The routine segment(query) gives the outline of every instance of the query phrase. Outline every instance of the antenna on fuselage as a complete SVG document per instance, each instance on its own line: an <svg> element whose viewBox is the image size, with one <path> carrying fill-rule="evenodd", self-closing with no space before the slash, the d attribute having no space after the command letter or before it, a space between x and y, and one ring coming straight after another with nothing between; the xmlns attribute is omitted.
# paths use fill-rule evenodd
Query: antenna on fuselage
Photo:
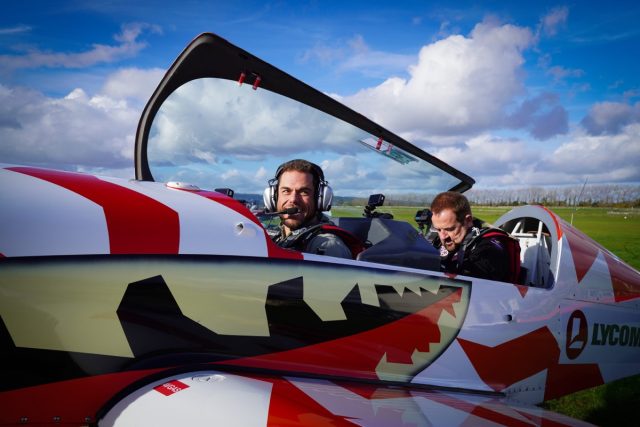
<svg viewBox="0 0 640 427"><path fill-rule="evenodd" d="M571 213L571 217L570 224L573 225L573 222L574 214L577 210L577 208L581 199L587 183L588 179L588 177L586 177L584 182L580 193L577 199L576 199L573 212Z"/></svg>

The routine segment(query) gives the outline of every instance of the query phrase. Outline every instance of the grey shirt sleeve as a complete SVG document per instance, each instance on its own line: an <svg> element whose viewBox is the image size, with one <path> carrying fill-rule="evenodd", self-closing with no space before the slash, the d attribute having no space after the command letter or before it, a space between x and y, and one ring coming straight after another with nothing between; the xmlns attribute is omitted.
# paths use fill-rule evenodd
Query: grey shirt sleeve
<svg viewBox="0 0 640 427"><path fill-rule="evenodd" d="M334 234L328 233L321 233L311 239L307 245L305 252L328 256L352 259L351 249L342 241L342 239Z"/></svg>

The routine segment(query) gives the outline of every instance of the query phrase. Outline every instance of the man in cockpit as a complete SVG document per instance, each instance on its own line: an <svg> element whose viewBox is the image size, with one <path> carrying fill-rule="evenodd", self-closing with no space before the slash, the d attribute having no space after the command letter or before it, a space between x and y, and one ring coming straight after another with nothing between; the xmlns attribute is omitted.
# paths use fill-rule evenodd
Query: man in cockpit
<svg viewBox="0 0 640 427"><path fill-rule="evenodd" d="M445 192L437 195L431 204L432 218L431 231L438 234L433 243L440 251L442 271L492 280L515 283L519 283L520 267L520 258L518 242L502 230L488 227L480 228L474 223L469 202L465 196L457 192Z"/></svg>
<svg viewBox="0 0 640 427"><path fill-rule="evenodd" d="M342 240L349 237L345 231L335 226L322 212L330 210L332 201L333 193L324 177L322 169L313 163L300 159L295 159L280 165L264 194L264 202L267 209L272 212L279 212L281 223L277 230L269 231L270 236L275 243L282 247L298 250L304 252L346 258L353 258L357 254Z"/></svg>

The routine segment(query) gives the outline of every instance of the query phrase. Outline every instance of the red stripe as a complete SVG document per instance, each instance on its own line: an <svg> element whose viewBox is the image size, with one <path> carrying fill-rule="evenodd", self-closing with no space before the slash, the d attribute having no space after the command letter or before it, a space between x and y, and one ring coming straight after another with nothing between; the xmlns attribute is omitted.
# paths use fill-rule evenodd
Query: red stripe
<svg viewBox="0 0 640 427"><path fill-rule="evenodd" d="M268 379L273 385L270 399L267 426L286 426L305 425L345 427L360 425L354 419L354 423L348 419L349 417L342 414L335 414L289 382L283 379Z"/></svg>
<svg viewBox="0 0 640 427"><path fill-rule="evenodd" d="M598 364L584 363L586 364L556 364L549 367L547 371L547 377L544 397L544 401L558 398L577 391L601 385L605 382ZM542 351L543 349L537 350Z"/></svg>
<svg viewBox="0 0 640 427"><path fill-rule="evenodd" d="M265 231L265 236L267 244L268 257L273 258L278 258L298 260L302 260L303 256L302 252L295 251L290 249L282 248L273 242Z"/></svg>
<svg viewBox="0 0 640 427"><path fill-rule="evenodd" d="M0 393L0 400L2 409L0 413L0 425L19 425L23 417L28 420L28 425L40 424L45 425L53 424L54 417L59 417L61 425L85 425L96 421L97 412L119 392L136 381L160 371L159 369L142 370L94 376L24 388Z"/></svg>
<svg viewBox="0 0 640 427"><path fill-rule="evenodd" d="M615 258L607 252L604 252L604 256L611 275L612 285L614 290L615 300L617 302L640 298L640 274L633 268L621 261Z"/></svg>
<svg viewBox="0 0 640 427"><path fill-rule="evenodd" d="M557 342L553 334L547 327L543 326L531 332L493 347L460 338L456 338L482 380L496 391L501 391L516 382L531 376L553 365L557 364L560 352ZM532 352L533 347L538 351ZM495 368L500 365L500 369Z"/></svg>
<svg viewBox="0 0 640 427"><path fill-rule="evenodd" d="M568 226L565 233L571 252L577 277L577 280L579 284L593 265L601 249L589 238L579 230L571 226Z"/></svg>
<svg viewBox="0 0 640 427"><path fill-rule="evenodd" d="M414 351L428 352L432 350L430 344L443 344L438 322L444 311L453 314L453 304L461 302L461 289L416 313L408 315L398 320L357 334L318 343L290 350L238 359L224 361L228 364L293 372L303 372L315 374L370 379L378 379L377 368L382 358L386 357L388 362L396 363L411 364ZM413 366L415 373L424 368L424 364Z"/></svg>
<svg viewBox="0 0 640 427"><path fill-rule="evenodd" d="M47 170L25 167L10 168L10 170L45 180L74 192L90 200L103 207L106 219L109 234L110 250L111 254L140 254L144 253L163 254L174 254L179 252L179 220L176 212L159 202L147 196L121 186L101 180L93 176L77 173Z"/></svg>
<svg viewBox="0 0 640 427"><path fill-rule="evenodd" d="M550 210L544 206L539 206L548 213L551 217L554 222L556 229L557 237L559 241L563 233L557 218L555 214Z"/></svg>

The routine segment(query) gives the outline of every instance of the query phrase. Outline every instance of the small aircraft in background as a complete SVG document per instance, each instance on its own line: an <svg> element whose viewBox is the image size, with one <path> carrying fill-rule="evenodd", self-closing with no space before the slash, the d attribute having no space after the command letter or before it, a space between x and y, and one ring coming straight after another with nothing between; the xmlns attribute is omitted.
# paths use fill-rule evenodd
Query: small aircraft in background
<svg viewBox="0 0 640 427"><path fill-rule="evenodd" d="M330 97L213 34L202 34L189 44L166 73L144 110L137 129L135 152L136 179L130 180L17 165L2 165L0 221L0 425L54 423L69 425L161 425L218 423L226 425L581 425L578 421L535 407L540 402L640 373L640 273L543 206L524 206L513 209L494 223L519 240L524 278L517 284L440 273L438 253L412 223L372 213L382 202L367 197L381 193L394 203L417 207L419 218L433 196L443 190L466 191L474 184L473 179ZM238 199L260 193L279 164L296 156L321 164L342 196L370 201L364 215L332 218L336 224L360 238L368 247L353 260L283 250L272 242L257 215Z"/></svg>

